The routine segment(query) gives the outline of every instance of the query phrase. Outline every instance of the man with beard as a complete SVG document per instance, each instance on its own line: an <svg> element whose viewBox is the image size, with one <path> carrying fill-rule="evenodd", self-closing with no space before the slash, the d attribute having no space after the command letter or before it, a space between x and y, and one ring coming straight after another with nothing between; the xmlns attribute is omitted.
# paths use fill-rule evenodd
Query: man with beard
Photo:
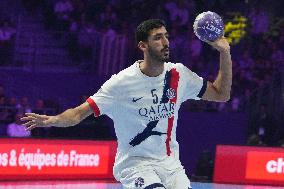
<svg viewBox="0 0 284 189"><path fill-rule="evenodd" d="M144 54L144 59L136 62L132 65L117 74L112 76L101 88L97 93L89 97L86 102L76 108L70 109L56 116L50 116L27 113L26 117L22 118L28 130L38 127L45 127L49 126L66 127L75 125L91 114L98 116L105 114L113 119L116 133L118 140L118 147L113 171L116 179L121 182L124 188L129 189L138 188L151 189L156 188L179 189L186 189L191 188L190 182L185 173L184 169L179 160L179 148L176 138L176 129L178 113L181 103L189 99L216 101L224 102L229 100L232 80L232 64L229 45L225 38L223 37L210 44L220 52L220 66L219 73L215 81L212 83L200 77L180 63L174 63L168 62L170 53L169 50L169 36L164 21L157 19L151 19L143 22L137 27L136 36L138 47Z"/></svg>

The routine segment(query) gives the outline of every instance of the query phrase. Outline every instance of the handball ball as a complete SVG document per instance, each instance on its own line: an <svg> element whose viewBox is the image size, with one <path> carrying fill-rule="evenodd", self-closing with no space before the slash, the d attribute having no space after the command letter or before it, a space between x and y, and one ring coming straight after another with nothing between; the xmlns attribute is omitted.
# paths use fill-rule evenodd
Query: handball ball
<svg viewBox="0 0 284 189"><path fill-rule="evenodd" d="M214 12L207 11L200 14L196 17L193 27L195 35L201 40L206 42L211 41L211 42L214 41L224 35L224 24L222 19L219 15Z"/></svg>

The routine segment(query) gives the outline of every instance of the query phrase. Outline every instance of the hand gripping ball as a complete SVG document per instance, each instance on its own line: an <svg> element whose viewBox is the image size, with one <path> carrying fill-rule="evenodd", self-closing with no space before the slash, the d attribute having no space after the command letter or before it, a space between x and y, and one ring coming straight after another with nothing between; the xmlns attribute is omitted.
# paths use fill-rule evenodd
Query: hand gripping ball
<svg viewBox="0 0 284 189"><path fill-rule="evenodd" d="M201 40L206 42L211 41L211 42L214 41L224 35L224 24L222 18L217 14L213 12L209 11L199 14L196 18L193 27L195 35Z"/></svg>

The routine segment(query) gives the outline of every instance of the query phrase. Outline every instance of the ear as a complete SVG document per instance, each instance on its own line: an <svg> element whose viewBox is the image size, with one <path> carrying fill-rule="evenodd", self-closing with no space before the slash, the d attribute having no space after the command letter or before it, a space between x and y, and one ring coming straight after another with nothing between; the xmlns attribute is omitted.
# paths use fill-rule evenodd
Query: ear
<svg viewBox="0 0 284 189"><path fill-rule="evenodd" d="M139 49L143 51L145 51L146 47L147 49L147 44L145 42L141 41L140 41L137 46L138 46Z"/></svg>

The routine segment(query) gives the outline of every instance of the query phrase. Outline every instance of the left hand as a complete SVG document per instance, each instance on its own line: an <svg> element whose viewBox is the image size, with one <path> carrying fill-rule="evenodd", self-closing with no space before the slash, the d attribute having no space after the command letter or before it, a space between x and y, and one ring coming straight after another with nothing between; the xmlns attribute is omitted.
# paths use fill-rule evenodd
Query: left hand
<svg viewBox="0 0 284 189"><path fill-rule="evenodd" d="M221 37L215 41L213 42L206 42L210 45L216 49L220 52L229 52L230 50L230 46L228 42L224 36Z"/></svg>

